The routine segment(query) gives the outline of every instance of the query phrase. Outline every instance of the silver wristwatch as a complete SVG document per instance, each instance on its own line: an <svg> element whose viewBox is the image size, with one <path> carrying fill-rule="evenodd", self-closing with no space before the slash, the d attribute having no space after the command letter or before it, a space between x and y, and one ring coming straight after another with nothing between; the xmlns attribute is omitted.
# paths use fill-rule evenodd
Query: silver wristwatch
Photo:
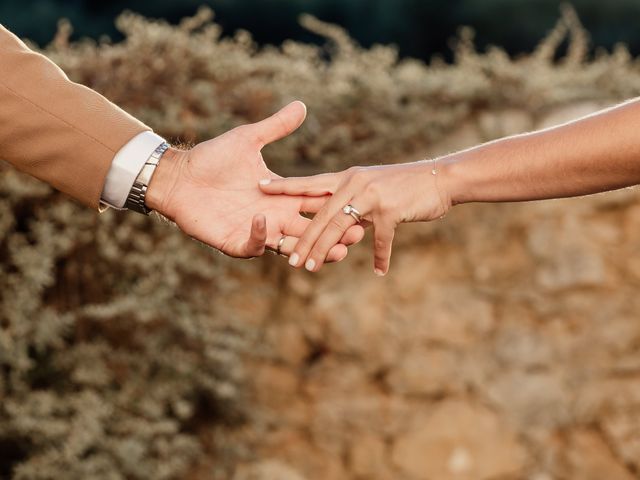
<svg viewBox="0 0 640 480"><path fill-rule="evenodd" d="M168 143L164 142L156 148L147 161L138 175L134 183L125 203L126 208L143 214L148 215L152 210L147 207L145 203L146 195L148 187L154 172L162 156L169 147Z"/></svg>

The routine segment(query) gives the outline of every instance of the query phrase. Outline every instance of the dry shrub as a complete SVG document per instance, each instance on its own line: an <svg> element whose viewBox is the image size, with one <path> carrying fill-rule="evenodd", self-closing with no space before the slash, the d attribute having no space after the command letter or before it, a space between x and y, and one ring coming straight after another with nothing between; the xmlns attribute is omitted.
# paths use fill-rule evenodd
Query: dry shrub
<svg viewBox="0 0 640 480"><path fill-rule="evenodd" d="M136 215L109 213L98 216L34 181L5 168L0 173L0 473L19 479L79 478L178 478L196 460L221 448L205 434L249 411L242 395L241 357L248 334L230 326L235 315L224 302L225 290L234 285L221 260L165 224ZM59 34L45 52L76 80L97 89L172 140L197 141L213 136L241 123L258 120L292 99L303 99L310 108L309 120L298 134L269 148L267 158L278 173L302 173L404 159L423 149L480 111L516 107L536 114L563 103L632 97L640 92L640 68L623 46L589 57L588 38L572 10L565 10L557 26L532 54L514 60L498 47L477 53L471 30L463 29L455 45L456 63L450 66L436 59L429 65L410 59L399 59L394 48L385 46L362 49L341 29L305 16L302 25L328 39L323 47L287 42L281 48L256 46L246 31L224 39L209 10L202 10L176 27L125 13L117 22L127 39L118 44L68 41L69 26L63 23ZM557 59L556 51L568 35L570 42L567 54Z"/></svg>

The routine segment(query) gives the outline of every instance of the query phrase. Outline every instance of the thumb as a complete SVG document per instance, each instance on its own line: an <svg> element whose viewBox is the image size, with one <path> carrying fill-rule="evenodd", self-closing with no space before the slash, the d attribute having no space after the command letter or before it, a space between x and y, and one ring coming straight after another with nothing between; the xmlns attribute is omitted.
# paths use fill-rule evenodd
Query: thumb
<svg viewBox="0 0 640 480"><path fill-rule="evenodd" d="M272 143L289 135L301 126L306 117L306 105L300 101L294 101L273 115L259 122L249 125L248 127L259 143L261 148L268 144Z"/></svg>

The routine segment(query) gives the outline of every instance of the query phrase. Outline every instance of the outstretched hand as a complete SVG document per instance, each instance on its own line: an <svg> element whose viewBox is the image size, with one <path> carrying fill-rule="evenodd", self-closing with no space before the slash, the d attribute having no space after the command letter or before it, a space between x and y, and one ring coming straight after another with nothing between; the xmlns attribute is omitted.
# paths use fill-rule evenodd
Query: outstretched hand
<svg viewBox="0 0 640 480"><path fill-rule="evenodd" d="M148 206L175 222L185 233L233 257L248 258L263 255L266 246L276 251L281 238L280 253L290 255L310 222L300 212L316 213L324 204L328 197L285 196L267 195L257 188L259 180L280 178L266 167L261 152L262 147L290 135L304 122L307 108L300 102L293 102L274 115L258 123L238 127L218 137L200 144L188 151L171 149L165 153L152 179L147 195ZM347 254L347 246L360 241L365 233L360 226L353 226L329 249L327 261L341 261Z"/></svg>

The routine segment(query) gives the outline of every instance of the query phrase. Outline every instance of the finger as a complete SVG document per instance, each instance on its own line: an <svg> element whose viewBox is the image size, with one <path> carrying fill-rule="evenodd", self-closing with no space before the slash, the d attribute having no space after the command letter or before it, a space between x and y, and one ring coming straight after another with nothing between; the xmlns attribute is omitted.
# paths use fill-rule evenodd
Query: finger
<svg viewBox="0 0 640 480"><path fill-rule="evenodd" d="M340 240L343 245L348 246L354 245L362 241L365 235L365 230L364 225L360 224L358 225L354 225L349 228Z"/></svg>
<svg viewBox="0 0 640 480"><path fill-rule="evenodd" d="M317 213L325 204L331 197L330 195L325 195L323 196L304 196L300 197L301 202L299 209L300 212L309 213Z"/></svg>
<svg viewBox="0 0 640 480"><path fill-rule="evenodd" d="M395 233L395 226L385 221L376 221L377 219L374 222L374 273L379 276L383 276L387 274L389 269L392 250L392 245Z"/></svg>
<svg viewBox="0 0 640 480"><path fill-rule="evenodd" d="M327 201L325 205L315 216L304 232L290 258L289 264L297 268L305 263L312 248L315 244L322 233L326 228L330 220L347 204L352 197L352 193L347 189L343 189L335 194Z"/></svg>
<svg viewBox="0 0 640 480"><path fill-rule="evenodd" d="M327 256L327 263L337 263L343 260L347 257L348 253L348 249L345 245L338 243L332 247Z"/></svg>
<svg viewBox="0 0 640 480"><path fill-rule="evenodd" d="M355 225L349 228L346 233L339 242L347 246L359 243L363 238L365 234L365 230L371 223L363 220L359 225ZM322 197L302 197L302 202L300 208L300 212L309 213L317 213L331 197L330 195ZM304 232L299 232L300 237Z"/></svg>
<svg viewBox="0 0 640 480"><path fill-rule="evenodd" d="M327 226L314 245L305 263L305 267L308 271L313 272L319 271L324 263L328 253L331 247L340 241L348 229L357 223L355 219L350 215L346 215L342 212L338 212L329 222Z"/></svg>
<svg viewBox="0 0 640 480"><path fill-rule="evenodd" d="M343 177L344 172L338 173L328 173L306 177L293 177L276 179L272 178L267 178L259 181L259 187L264 193L271 194L301 195L308 196L321 197L332 194L335 192Z"/></svg>
<svg viewBox="0 0 640 480"><path fill-rule="evenodd" d="M327 256L326 263L334 263L342 261L348 255L348 250L346 246L342 244L337 244L332 247ZM280 253L285 256L290 256L299 241L299 237L291 236L287 235L280 249ZM271 247L276 251L277 247Z"/></svg>
<svg viewBox="0 0 640 480"><path fill-rule="evenodd" d="M302 237L306 230L312 223L310 219L299 216L283 229L285 234L297 237ZM348 246L358 243L363 239L365 233L363 228L357 224L348 229L336 244L339 243Z"/></svg>
<svg viewBox="0 0 640 480"><path fill-rule="evenodd" d="M245 253L246 257L255 257L263 255L265 250L267 237L266 219L264 215L258 214L253 217L250 235L245 247Z"/></svg>
<svg viewBox="0 0 640 480"><path fill-rule="evenodd" d="M247 131L254 135L256 140L261 148L268 144L284 138L292 133L301 126L306 117L306 108L305 104L299 101L295 101L286 106L273 115L259 122L246 126Z"/></svg>

